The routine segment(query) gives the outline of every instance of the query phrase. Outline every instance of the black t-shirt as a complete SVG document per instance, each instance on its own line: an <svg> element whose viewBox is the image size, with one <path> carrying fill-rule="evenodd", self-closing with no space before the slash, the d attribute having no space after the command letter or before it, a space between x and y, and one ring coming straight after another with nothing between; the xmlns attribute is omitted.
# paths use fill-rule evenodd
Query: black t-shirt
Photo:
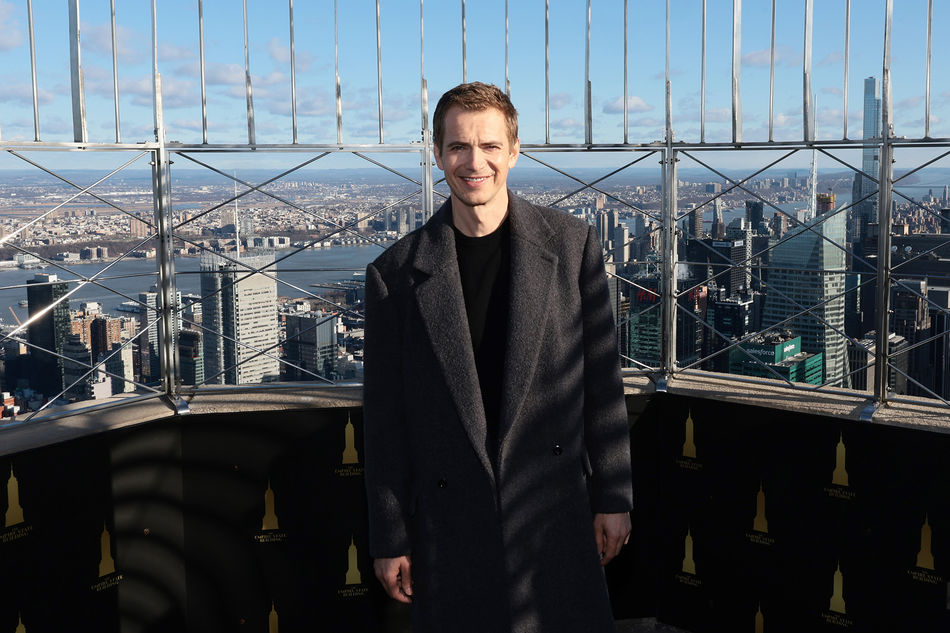
<svg viewBox="0 0 950 633"><path fill-rule="evenodd" d="M455 243L461 281L482 397L488 428L489 455L494 455L500 409L508 318L510 275L510 228L507 218L493 233L480 237L468 237L455 228Z"/></svg>

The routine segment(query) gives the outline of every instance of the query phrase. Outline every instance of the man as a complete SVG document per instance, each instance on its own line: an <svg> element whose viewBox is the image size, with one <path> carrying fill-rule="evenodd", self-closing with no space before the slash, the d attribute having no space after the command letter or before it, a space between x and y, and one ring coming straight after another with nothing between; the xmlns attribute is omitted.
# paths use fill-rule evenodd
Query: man
<svg viewBox="0 0 950 633"><path fill-rule="evenodd" d="M364 424L371 549L377 576L392 599L411 603L414 631L438 633L588 633L615 630L601 566L612 560L629 537L632 494L628 430L615 333L600 246L591 227L565 213L533 205L507 191L507 175L519 156L517 113L507 96L494 86L474 82L458 86L441 97L433 118L435 157L452 195L426 225L397 242L366 269Z"/></svg>

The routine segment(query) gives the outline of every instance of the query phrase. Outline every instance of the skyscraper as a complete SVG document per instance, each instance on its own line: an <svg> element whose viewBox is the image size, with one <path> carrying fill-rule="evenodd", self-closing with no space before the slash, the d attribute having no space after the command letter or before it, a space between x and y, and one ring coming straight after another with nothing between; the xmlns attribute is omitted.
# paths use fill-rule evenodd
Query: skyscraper
<svg viewBox="0 0 950 633"><path fill-rule="evenodd" d="M277 296L277 282L271 275L277 273L273 267L268 269L269 274L252 274L253 269L260 269L273 262L273 254L226 259L216 254L205 254L201 262L202 325L212 331L203 333L204 371L206 382L213 384L243 384L275 381L279 379L278 343L279 335Z"/></svg>
<svg viewBox="0 0 950 633"><path fill-rule="evenodd" d="M877 194L870 195L877 190L877 183L864 177L861 173L856 172L852 192L852 199L855 204L852 210L855 220L856 240L860 245L868 238L867 223L876 221L877 207ZM867 77L864 82L863 121L863 136L865 140L879 139L881 135L881 103L877 77ZM878 179L880 166L878 146L864 148L862 154L862 172Z"/></svg>
<svg viewBox="0 0 950 633"><path fill-rule="evenodd" d="M50 399L63 390L63 362L61 357L64 345L71 332L69 306L68 299L52 305L69 291L66 282L59 282L56 274L37 273L34 278L27 281L28 312L31 319L45 310L28 328L28 341L33 347L28 351L32 359L30 385Z"/></svg>
<svg viewBox="0 0 950 633"><path fill-rule="evenodd" d="M777 245L773 251L763 314L763 329L780 324L782 328L791 330L794 336L801 336L802 351L823 354L823 373L825 381L836 386L848 387L847 339L843 335L845 327L845 251L840 247L845 241L845 217L840 213L830 217L822 215L790 231L788 240ZM810 308L812 312L802 313Z"/></svg>
<svg viewBox="0 0 950 633"><path fill-rule="evenodd" d="M286 316L286 339L284 345L284 356L288 362L285 368L285 379L289 381L315 381L314 374L330 379L335 370L337 351L337 326L339 319L337 315L325 315L319 313L292 314Z"/></svg>

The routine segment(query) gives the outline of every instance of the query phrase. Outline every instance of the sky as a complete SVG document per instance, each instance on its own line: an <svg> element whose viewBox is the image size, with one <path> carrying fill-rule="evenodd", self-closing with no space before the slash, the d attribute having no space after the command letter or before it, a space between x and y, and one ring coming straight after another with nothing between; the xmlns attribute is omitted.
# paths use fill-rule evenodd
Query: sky
<svg viewBox="0 0 950 633"><path fill-rule="evenodd" d="M294 5L298 140L303 143L336 143L335 67L339 63L344 143L376 143L379 139L375 0L297 1ZM384 141L401 144L420 141L420 75L424 67L430 112L442 91L462 81L462 0L428 0L420 17L420 0L380 0ZM198 0L159 0L157 12L158 57L167 140L201 143ZM249 55L257 143L292 142L288 3L247 0ZM242 2L203 0L209 143L247 143ZM628 0L628 139L634 144L664 139L665 0ZM585 0L550 0L550 140L554 143L583 143L586 18ZM121 135L124 142L153 141L152 64L152 23L149 2L116 0ZM512 99L520 113L522 144L545 141L545 0L509 0L509 73ZM590 72L594 143L624 142L624 0L592 0ZM33 2L41 140L72 141L67 0ZM924 136L927 0L895 1L892 64L895 134L912 138ZM27 2L0 0L0 138L4 141L31 141L34 135ZM818 138L839 139L844 135L845 0L818 0L815 4L812 89L817 102ZM670 67L673 127L677 140L700 141L701 31L702 0L672 0ZM90 141L109 142L116 140L109 2L80 1L81 50ZM766 0L742 2L741 79L743 140L768 140L771 4ZM774 140L802 139L802 66L804 43L804 0L777 0L774 120ZM707 0L706 142L731 140L732 0ZM861 138L863 78L882 75L885 0L852 0L847 118L848 137ZM505 85L505 0L467 0L466 9L467 78ZM942 35L950 24L950 3L939 0L934 5L930 136L950 138L950 43Z"/></svg>

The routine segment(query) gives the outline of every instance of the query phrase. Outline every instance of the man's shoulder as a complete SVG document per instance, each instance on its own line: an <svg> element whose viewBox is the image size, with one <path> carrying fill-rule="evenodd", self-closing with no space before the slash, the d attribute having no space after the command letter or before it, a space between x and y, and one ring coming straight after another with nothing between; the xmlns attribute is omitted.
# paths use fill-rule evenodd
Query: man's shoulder
<svg viewBox="0 0 950 633"><path fill-rule="evenodd" d="M526 199L516 195L510 194L513 205L521 214L536 215L539 220L548 225L554 234L562 239L573 236L585 239L591 226L584 220L573 215L566 211L536 204Z"/></svg>

